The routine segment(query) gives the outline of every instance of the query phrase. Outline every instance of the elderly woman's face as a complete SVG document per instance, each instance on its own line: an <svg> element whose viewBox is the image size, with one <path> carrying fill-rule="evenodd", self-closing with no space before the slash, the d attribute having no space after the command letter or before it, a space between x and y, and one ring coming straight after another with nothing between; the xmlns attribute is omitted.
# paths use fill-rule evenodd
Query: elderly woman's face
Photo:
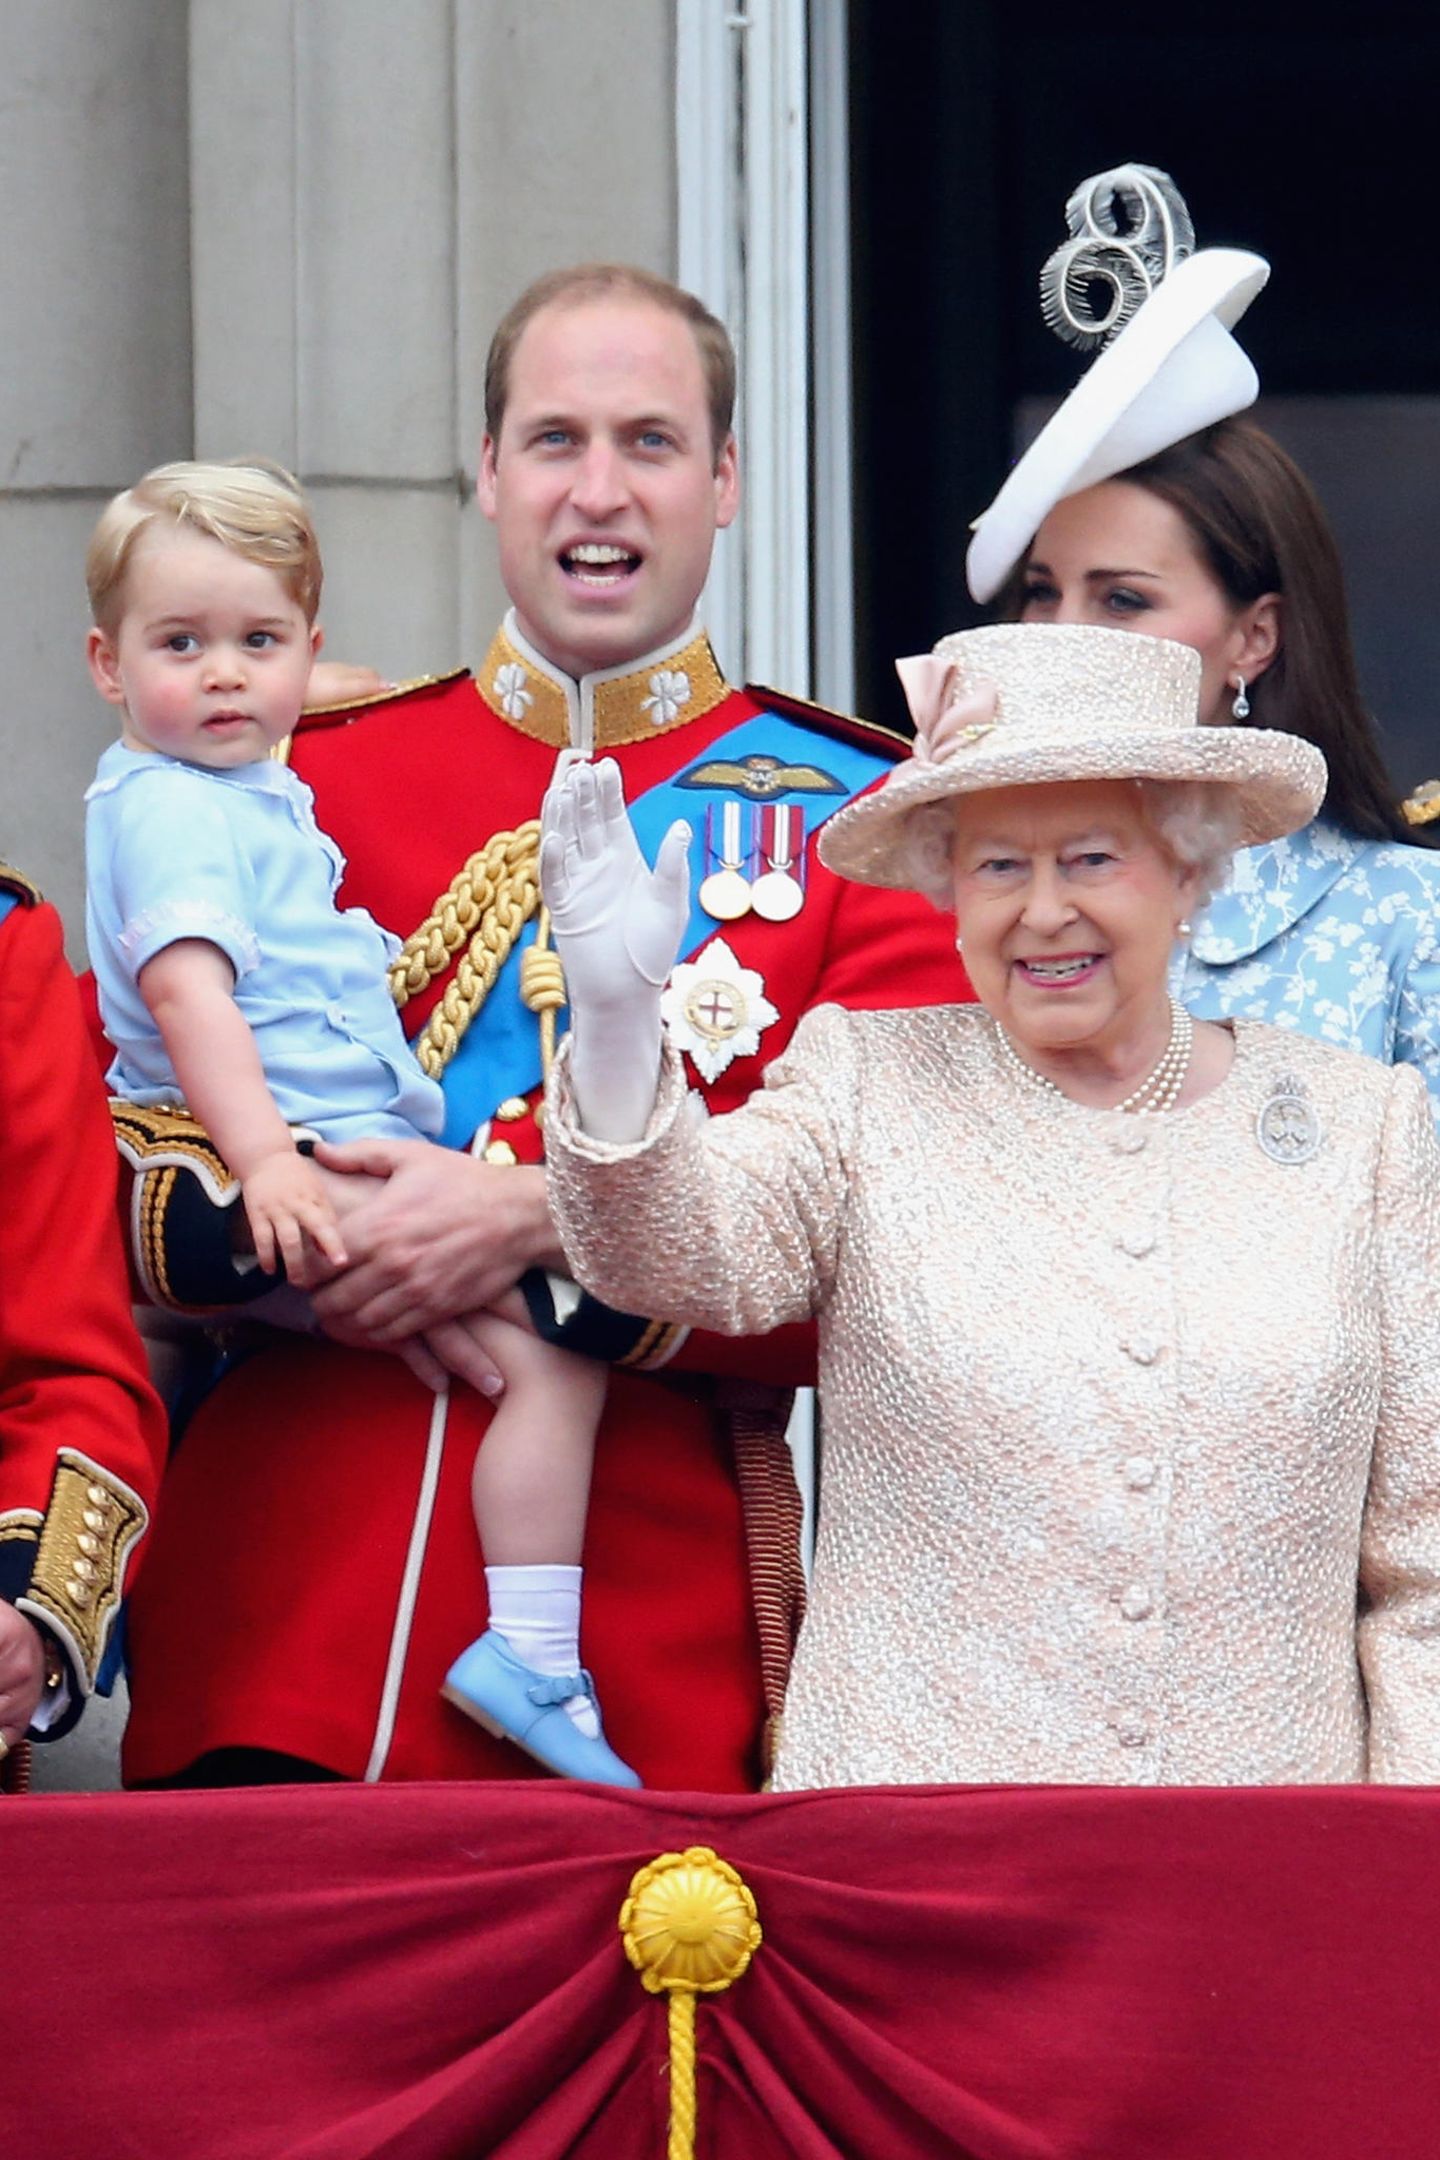
<svg viewBox="0 0 1440 2160"><path fill-rule="evenodd" d="M1140 485L1113 479L1063 500L1050 512L1033 543L1024 573L1023 621L1089 624L1130 629L1188 644L1201 654L1200 718L1207 723L1228 721L1234 688L1242 675L1248 684L1269 665L1277 649L1278 605L1273 595L1246 607L1236 606L1210 570L1183 516L1170 504Z"/></svg>
<svg viewBox="0 0 1440 2160"><path fill-rule="evenodd" d="M1081 781L1005 788L957 798L953 898L964 961L978 998L1018 1044L1038 1052L1101 1051L1124 1042L1131 1030L1151 1024L1166 995L1167 963L1195 887L1153 833L1136 786L1125 781Z"/></svg>

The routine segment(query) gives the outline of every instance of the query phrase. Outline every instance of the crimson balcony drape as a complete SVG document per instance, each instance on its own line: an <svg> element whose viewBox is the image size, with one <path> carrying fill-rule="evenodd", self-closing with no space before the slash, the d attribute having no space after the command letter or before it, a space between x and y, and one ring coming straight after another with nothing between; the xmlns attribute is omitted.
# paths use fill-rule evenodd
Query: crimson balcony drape
<svg viewBox="0 0 1440 2160"><path fill-rule="evenodd" d="M704 1843L737 1869L755 1896L764 1940L743 1978L698 2005L698 2155L784 2160L1251 2160L1435 2160L1440 2143L1440 1795L1402 1790L898 1789L719 1799L525 1783L0 1800L6 1981L0 2024L0 2153L33 2160L580 2160L664 2160L667 2118L666 2011L625 1962L616 1921L633 1873L661 1853Z"/></svg>

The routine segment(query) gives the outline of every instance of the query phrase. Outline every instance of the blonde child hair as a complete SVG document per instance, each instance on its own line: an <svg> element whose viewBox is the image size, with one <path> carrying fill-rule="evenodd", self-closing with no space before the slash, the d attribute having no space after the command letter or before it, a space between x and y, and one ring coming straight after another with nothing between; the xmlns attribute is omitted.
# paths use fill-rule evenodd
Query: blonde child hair
<svg viewBox="0 0 1440 2160"><path fill-rule="evenodd" d="M93 620L108 635L113 634L123 611L125 578L141 536L160 520L187 526L248 560L274 571L311 626L318 612L323 571L310 509L298 481L282 467L263 460L238 459L220 462L175 462L156 468L111 500L97 523L87 551L85 573Z"/></svg>

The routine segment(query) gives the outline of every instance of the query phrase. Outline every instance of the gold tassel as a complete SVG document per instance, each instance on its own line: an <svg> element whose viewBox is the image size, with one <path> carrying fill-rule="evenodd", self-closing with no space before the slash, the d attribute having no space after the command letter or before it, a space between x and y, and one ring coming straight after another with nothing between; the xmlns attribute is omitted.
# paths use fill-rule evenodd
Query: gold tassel
<svg viewBox="0 0 1440 2160"><path fill-rule="evenodd" d="M697 2111L695 2040L695 1996L723 1991L744 1974L762 1940L754 1898L739 1873L707 1847L662 1854L634 1875L618 1920L625 1952L648 1992L668 1994L670 2113L667 2160L694 2160Z"/></svg>

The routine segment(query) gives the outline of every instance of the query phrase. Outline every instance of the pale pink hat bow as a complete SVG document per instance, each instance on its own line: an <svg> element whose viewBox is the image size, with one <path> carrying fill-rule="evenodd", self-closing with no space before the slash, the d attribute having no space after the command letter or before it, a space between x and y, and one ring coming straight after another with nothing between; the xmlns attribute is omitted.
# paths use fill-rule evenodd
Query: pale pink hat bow
<svg viewBox="0 0 1440 2160"><path fill-rule="evenodd" d="M950 757L958 748L983 736L996 724L998 693L994 683L982 678L961 698L953 695L959 672L954 660L932 652L898 659L895 664L916 729L914 755L920 762L938 765Z"/></svg>

